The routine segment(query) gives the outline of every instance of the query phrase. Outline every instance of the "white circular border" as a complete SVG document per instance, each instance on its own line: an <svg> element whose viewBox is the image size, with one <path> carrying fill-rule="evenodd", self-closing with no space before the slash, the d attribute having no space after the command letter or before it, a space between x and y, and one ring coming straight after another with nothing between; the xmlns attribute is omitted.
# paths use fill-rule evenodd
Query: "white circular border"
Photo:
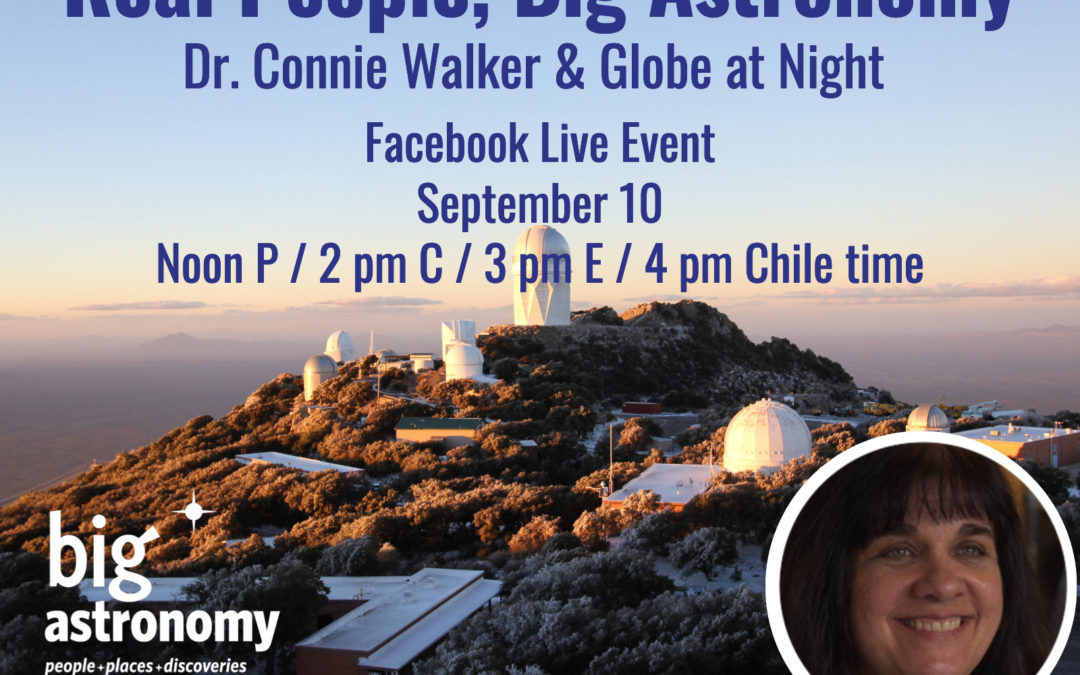
<svg viewBox="0 0 1080 675"><path fill-rule="evenodd" d="M875 451L895 446L916 443L934 443L954 446L980 454L1003 467L1019 480L1036 497L1053 526L1061 545L1065 566L1067 592L1062 624L1052 649L1037 675L1050 675L1062 655L1072 627L1077 600L1076 583L1076 566L1069 538L1056 508L1031 476L1012 460L996 450L975 440L947 433L922 431L890 434L861 443L833 458L811 476L797 492L785 510L774 534L766 566L766 604L768 618L772 634L786 666L794 675L810 675L796 653L784 624L780 594L780 570L784 550L792 528L804 506L821 485L840 469Z"/></svg>

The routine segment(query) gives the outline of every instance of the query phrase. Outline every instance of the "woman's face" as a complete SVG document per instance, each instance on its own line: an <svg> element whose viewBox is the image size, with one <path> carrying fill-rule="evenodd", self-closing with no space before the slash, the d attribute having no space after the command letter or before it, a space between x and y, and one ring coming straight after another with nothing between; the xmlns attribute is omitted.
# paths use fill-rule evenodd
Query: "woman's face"
<svg viewBox="0 0 1080 675"><path fill-rule="evenodd" d="M850 618L863 672L875 674L950 675L971 673L981 660L997 632L1002 617L1003 601L1002 581L992 526L984 519L935 520L924 514L908 519L899 530L877 537L854 557Z"/></svg>

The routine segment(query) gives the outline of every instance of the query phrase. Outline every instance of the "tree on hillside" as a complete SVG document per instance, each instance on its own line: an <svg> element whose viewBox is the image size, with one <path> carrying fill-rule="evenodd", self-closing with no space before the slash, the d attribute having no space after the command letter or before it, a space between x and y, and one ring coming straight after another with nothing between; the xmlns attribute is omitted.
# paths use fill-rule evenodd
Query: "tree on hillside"
<svg viewBox="0 0 1080 675"><path fill-rule="evenodd" d="M439 644L434 655L416 665L417 672L433 673L488 672L587 673L614 675L648 672L663 673L714 672L776 675L785 672L770 635L763 599L744 588L721 594L705 593L687 597L674 595L670 580L656 575L647 556L637 552L615 552L584 557L579 549L537 554L528 558L518 575L523 581L510 589L503 601L490 610L477 612ZM611 596L611 588L627 590Z"/></svg>
<svg viewBox="0 0 1080 675"><path fill-rule="evenodd" d="M314 570L294 559L289 558L277 564L267 567L256 565L233 572L222 570L210 572L184 587L184 593L195 602L196 608L209 612L234 610L279 611L280 615L271 648L255 657L268 675L273 675L279 665L290 668L295 643L312 632L316 625L316 613L326 603L328 590ZM214 658L232 658L250 659L253 653L249 644L211 641L204 646Z"/></svg>
<svg viewBox="0 0 1080 675"><path fill-rule="evenodd" d="M614 531L615 526L608 516L608 512L594 511L585 511L578 517L572 528L572 532L581 541L583 546L590 551L594 551L606 549L609 532Z"/></svg>
<svg viewBox="0 0 1080 675"><path fill-rule="evenodd" d="M0 673L16 675L44 672L46 660L71 657L82 651L78 645L61 645L45 642L46 613L55 610L67 612L85 608L86 604L81 600L78 588L52 587L48 584L48 563L43 556L30 553L0 553Z"/></svg>
<svg viewBox="0 0 1080 675"><path fill-rule="evenodd" d="M696 530L670 547L670 558L673 564L685 574L689 575L699 571L705 574L707 580L711 580L712 571L719 565L728 565L737 561L736 536L724 527L707 527Z"/></svg>
<svg viewBox="0 0 1080 675"><path fill-rule="evenodd" d="M538 550L543 547L547 540L558 532L558 519L548 516L539 515L534 517L513 536L508 540L507 544L511 553L520 553Z"/></svg>
<svg viewBox="0 0 1080 675"><path fill-rule="evenodd" d="M322 551L315 569L320 575L329 576L363 576L379 574L380 568L378 554L382 544L374 537L367 535L342 541Z"/></svg>
<svg viewBox="0 0 1080 675"><path fill-rule="evenodd" d="M904 431L906 427L906 420L902 419L886 419L875 423L868 429L868 437L874 438Z"/></svg>
<svg viewBox="0 0 1080 675"><path fill-rule="evenodd" d="M1058 468L1043 466L1032 460L1024 460L1017 463L1030 474L1050 498L1052 503L1058 506L1064 503L1069 497L1069 487L1073 484L1068 474Z"/></svg>
<svg viewBox="0 0 1080 675"><path fill-rule="evenodd" d="M666 550L667 546L678 534L681 525L678 514L670 510L665 510L645 515L636 523L622 532L622 546L661 555Z"/></svg>
<svg viewBox="0 0 1080 675"><path fill-rule="evenodd" d="M621 506L613 514L620 530L630 526L637 522L646 515L660 511L663 507L658 494L651 490L641 489L625 498Z"/></svg>

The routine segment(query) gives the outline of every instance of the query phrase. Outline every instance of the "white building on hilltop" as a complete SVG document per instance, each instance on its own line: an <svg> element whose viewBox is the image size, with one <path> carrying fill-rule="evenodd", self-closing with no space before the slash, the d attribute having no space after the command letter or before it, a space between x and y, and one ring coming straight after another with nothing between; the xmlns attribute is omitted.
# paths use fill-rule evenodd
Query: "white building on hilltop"
<svg viewBox="0 0 1080 675"><path fill-rule="evenodd" d="M337 363L331 357L324 354L318 354L309 358L305 364L303 374L305 401L311 401L315 390L324 382L336 376L338 371Z"/></svg>
<svg viewBox="0 0 1080 675"><path fill-rule="evenodd" d="M569 245L564 237L553 228L541 224L529 228L519 236L512 250L511 262L514 299L514 325L570 325ZM535 279L526 283L525 289L521 291L521 259L525 255L532 256Z"/></svg>
<svg viewBox="0 0 1080 675"><path fill-rule="evenodd" d="M951 428L951 420L942 409L935 405L920 405L908 414L905 431L926 431L949 432Z"/></svg>
<svg viewBox="0 0 1080 675"><path fill-rule="evenodd" d="M800 415L787 405L768 399L762 399L742 409L731 419L725 434L723 467L731 472L748 471L774 471L790 460L812 453L812 438L808 427Z"/></svg>
<svg viewBox="0 0 1080 675"><path fill-rule="evenodd" d="M331 334L327 340L324 353L336 362L343 363L354 360L354 356L355 352L354 343L349 333L343 330L338 330Z"/></svg>
<svg viewBox="0 0 1080 675"><path fill-rule="evenodd" d="M692 499L710 487L716 468L708 465L690 464L666 464L658 463L649 467L641 474L610 495L603 498L604 503L614 508L621 508L626 499L639 491L646 490L656 493L663 508L668 508L677 512L682 510Z"/></svg>
<svg viewBox="0 0 1080 675"><path fill-rule="evenodd" d="M365 474L364 470L360 468L277 452L261 452L257 453L238 454L234 457L235 461L243 465L260 464L269 464L297 470L306 473L315 473L323 471L334 471L355 478L362 478Z"/></svg>
<svg viewBox="0 0 1080 675"><path fill-rule="evenodd" d="M411 672L409 665L456 626L492 601L500 590L501 582L484 579L481 571L425 568L410 577L391 577L392 583L381 582L369 585L373 592L363 594L370 599L340 618L296 644L296 672L300 675L365 675L369 673L396 673L404 670Z"/></svg>
<svg viewBox="0 0 1080 675"><path fill-rule="evenodd" d="M445 381L468 378L480 380L486 380L483 373L484 358L482 352L475 345L465 342L453 342L447 345L444 358L445 368Z"/></svg>
<svg viewBox="0 0 1080 675"><path fill-rule="evenodd" d="M452 320L442 322L441 326L442 344L442 358L445 359L448 348L453 342L464 342L470 344L475 344L476 340L476 333L475 322L470 320Z"/></svg>

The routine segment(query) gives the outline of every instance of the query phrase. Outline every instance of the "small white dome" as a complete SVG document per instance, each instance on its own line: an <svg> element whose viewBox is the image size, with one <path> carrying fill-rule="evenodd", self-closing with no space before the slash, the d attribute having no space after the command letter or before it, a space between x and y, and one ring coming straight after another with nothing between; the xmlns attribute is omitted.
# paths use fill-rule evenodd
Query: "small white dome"
<svg viewBox="0 0 1080 675"><path fill-rule="evenodd" d="M354 343L349 333L343 330L338 330L331 334L327 340L326 344L325 353L337 362L346 362L354 360Z"/></svg>
<svg viewBox="0 0 1080 675"><path fill-rule="evenodd" d="M771 471L777 469L790 460L809 454L812 450L812 441L809 428L799 414L787 405L768 399L762 399L742 409L732 418L725 433L724 452L724 468L730 471Z"/></svg>
<svg viewBox="0 0 1080 675"><path fill-rule="evenodd" d="M951 425L951 420L942 409L935 405L921 405L914 409L907 418L906 431L930 431L949 432Z"/></svg>
<svg viewBox="0 0 1080 675"><path fill-rule="evenodd" d="M465 342L453 342L448 345L446 355L444 359L446 370L446 380L470 378L482 375L484 359L481 351L475 346Z"/></svg>
<svg viewBox="0 0 1080 675"><path fill-rule="evenodd" d="M303 374L305 401L311 401L315 390L324 382L336 376L338 371L337 363L331 357L324 354L318 354L309 358L305 364Z"/></svg>

